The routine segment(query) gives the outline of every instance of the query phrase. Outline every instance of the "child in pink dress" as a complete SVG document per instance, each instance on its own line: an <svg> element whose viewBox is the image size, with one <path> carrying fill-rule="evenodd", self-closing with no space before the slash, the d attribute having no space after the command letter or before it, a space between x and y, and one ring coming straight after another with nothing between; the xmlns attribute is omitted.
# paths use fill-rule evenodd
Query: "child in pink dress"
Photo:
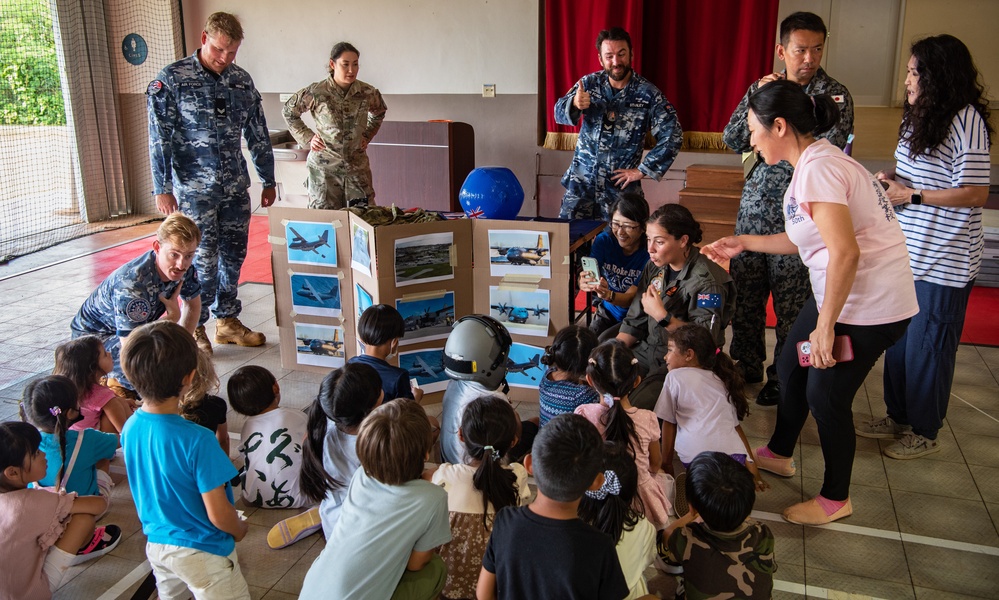
<svg viewBox="0 0 999 600"><path fill-rule="evenodd" d="M66 376L75 384L79 392L79 408L82 418L69 428L74 431L81 431L88 428L110 433L120 434L125 421L134 410L129 401L115 395L113 391L101 384L101 380L113 369L114 364L112 356L107 351L98 337L89 335L80 337L60 345L56 348L53 374Z"/></svg>
<svg viewBox="0 0 999 600"><path fill-rule="evenodd" d="M638 361L630 350L621 343L611 342L597 347L590 355L586 375L587 382L601 395L601 403L578 406L574 412L585 417L596 426L605 440L622 444L635 459L638 470L639 497L644 505L646 517L658 531L668 526L671 504L666 495L665 476L660 474L661 466L660 429L656 414L649 410L632 407L628 397L641 380Z"/></svg>

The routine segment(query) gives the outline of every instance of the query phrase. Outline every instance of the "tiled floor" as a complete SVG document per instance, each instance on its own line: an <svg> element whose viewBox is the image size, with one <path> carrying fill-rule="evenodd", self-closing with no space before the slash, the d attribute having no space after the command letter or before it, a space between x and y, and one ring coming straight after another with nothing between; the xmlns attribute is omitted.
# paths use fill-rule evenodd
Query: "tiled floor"
<svg viewBox="0 0 999 600"><path fill-rule="evenodd" d="M823 465L813 421L807 424L796 454L798 474L788 480L766 475L772 489L758 496L755 516L768 524L778 537L776 598L826 597L923 598L999 597L999 348L961 346L949 417L941 436L943 451L918 461L894 461L879 454L884 442L859 438L852 493L856 514L846 520L824 527L805 527L784 523L778 515L784 507L818 492ZM68 337L68 322L101 276L121 260L100 254L73 259L62 248L61 263L0 281L0 340L0 419L16 419L19 395L27 380L51 369L53 347ZM115 465L115 501L107 521L119 524L127 537L114 552L80 569L80 575L57 593L56 598L128 598L146 573L142 536L121 463ZM242 507L251 524L249 536L236 547L254 598L295 598L307 568L325 545L319 534L281 551L270 551L263 542L270 526L291 513ZM304 408L314 396L320 376L280 368L272 287L247 283L240 288L244 323L267 334L267 345L254 349L225 346L216 348L215 362L224 386L230 372L244 363L266 366L280 381L284 405ZM857 420L883 415L880 364L868 379L854 404ZM743 425L753 444L766 442L774 415L773 409L756 408ZM109 239L87 239L88 247L136 238L136 232L117 232ZM671 597L673 581L658 575L651 585L664 597ZM229 430L237 436L242 425L237 415L230 413ZM524 415L536 414L536 404L522 403L517 408ZM431 413L439 413L440 405L427 407ZM33 260L44 264L44 253Z"/></svg>

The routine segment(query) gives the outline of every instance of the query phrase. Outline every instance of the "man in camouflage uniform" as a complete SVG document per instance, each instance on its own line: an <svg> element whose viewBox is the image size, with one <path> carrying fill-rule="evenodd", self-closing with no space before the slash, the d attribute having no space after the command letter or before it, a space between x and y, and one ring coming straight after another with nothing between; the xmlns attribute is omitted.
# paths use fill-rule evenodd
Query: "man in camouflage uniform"
<svg viewBox="0 0 999 600"><path fill-rule="evenodd" d="M597 39L598 58L603 70L585 76L556 102L554 113L556 123L575 126L583 116L573 159L561 182L566 189L559 216L563 218L593 218L610 220L610 208L622 192L631 192L644 197L640 180L646 176L659 181L673 162L682 144L682 133L675 110L659 89L631 69L632 52L630 35L620 27L600 32ZM657 142L642 161L642 154L647 131Z"/></svg>
<svg viewBox="0 0 999 600"><path fill-rule="evenodd" d="M86 300L71 323L72 338L93 334L101 338L106 349L113 357L114 367L106 384L119 396L135 398L136 394L122 372L119 357L123 339L134 329L161 318L176 322L194 334L201 311L201 287L193 261L201 239L201 233L194 221L177 211L167 217L157 230L157 239L152 243L153 250L125 263L108 276Z"/></svg>
<svg viewBox="0 0 999 600"><path fill-rule="evenodd" d="M777 321L774 361L766 370L768 380L757 399L759 405L775 405L779 399L780 388L776 374L776 364L788 332L811 291L808 272L798 255L774 255L744 252L730 261L730 272L736 283L738 291L730 351L749 383L762 381L766 357L765 334L767 297L772 294ZM819 66L827 34L823 20L815 14L799 12L789 16L781 23L777 57L786 64L784 71L767 75L751 85L724 130L724 141L735 152L747 152L751 150L747 118L749 96L766 83L783 78L799 83L809 95L828 94L834 98L841 112L839 122L820 136L843 149L853 129L854 109L852 97L844 86L832 78ZM735 234L769 235L784 232L783 197L793 175L793 168L786 161L770 167L760 159L746 181L738 213Z"/></svg>
<svg viewBox="0 0 999 600"><path fill-rule="evenodd" d="M203 233L195 264L202 282L201 312L196 335L199 347L210 353L212 348L203 328L211 309L217 317L215 343L233 343L243 346L259 346L265 342L264 335L250 330L238 320L242 305L237 297L239 274L246 255L251 208L248 190L250 183L241 149L241 135L245 135L257 173L263 184L262 206L269 207L275 200L274 160L260 97L248 73L232 63L243 37L241 25L234 15L219 12L210 16L201 37L202 47L192 55L165 67L147 89L150 153L157 209L167 215L178 209L194 220Z"/></svg>
<svg viewBox="0 0 999 600"><path fill-rule="evenodd" d="M350 206L373 204L375 195L366 148L379 129L385 117L386 107L379 91L367 83L357 80L359 53L354 46L346 42L340 42L332 48L329 66L330 76L295 93L284 105L283 115L294 137L302 147L310 148L307 165L309 171L308 186L310 199L309 208L326 209L340 209ZM317 131L313 132L300 117L306 112L310 112L316 124Z"/></svg>

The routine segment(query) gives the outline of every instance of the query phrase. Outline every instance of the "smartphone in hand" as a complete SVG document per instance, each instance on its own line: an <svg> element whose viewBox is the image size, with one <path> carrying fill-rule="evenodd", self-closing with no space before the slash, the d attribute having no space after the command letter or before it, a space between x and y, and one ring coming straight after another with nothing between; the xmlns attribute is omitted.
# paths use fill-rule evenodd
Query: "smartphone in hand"
<svg viewBox="0 0 999 600"><path fill-rule="evenodd" d="M851 339L848 335L835 336L832 354L834 359L838 362L848 362L853 360L854 356ZM806 340L797 343L796 347L800 366L805 367L811 366L811 345L810 341Z"/></svg>
<svg viewBox="0 0 999 600"><path fill-rule="evenodd" d="M590 274L594 283L599 283L600 278L599 271L599 263L594 257L583 256L581 260L582 271Z"/></svg>

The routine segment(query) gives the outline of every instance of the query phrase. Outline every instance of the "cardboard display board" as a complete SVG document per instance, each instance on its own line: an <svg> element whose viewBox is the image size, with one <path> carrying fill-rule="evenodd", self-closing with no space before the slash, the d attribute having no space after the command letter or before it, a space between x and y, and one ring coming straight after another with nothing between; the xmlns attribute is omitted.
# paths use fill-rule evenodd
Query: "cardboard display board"
<svg viewBox="0 0 999 600"><path fill-rule="evenodd" d="M473 277L474 313L492 315L508 328L514 341L508 362L507 380L511 387L509 394L512 400L537 402L538 396L537 387L547 368L539 363L545 347L550 345L559 330L569 325L570 236L568 222L519 221L513 220L473 220L473 252L476 262Z"/></svg>
<svg viewBox="0 0 999 600"><path fill-rule="evenodd" d="M407 327L398 352L389 362L408 370L424 392L424 403L440 402L445 385L440 354L455 321L470 313L491 315L507 326L515 342L507 365L511 400L537 402L537 387L546 369L539 361L557 331L569 324L570 237L569 223L462 219L375 227L348 211L327 211L271 207L269 213L276 310L283 368L326 373L364 350L355 335L360 314L371 304L386 304L398 308Z"/></svg>
<svg viewBox="0 0 999 600"><path fill-rule="evenodd" d="M351 250L347 233L350 213L343 211L271 207L268 211L272 269L275 294L275 313L278 326L283 368L324 373L340 366L353 355L350 349L354 335L356 319L350 317L354 314L355 301L350 286L350 270Z"/></svg>

